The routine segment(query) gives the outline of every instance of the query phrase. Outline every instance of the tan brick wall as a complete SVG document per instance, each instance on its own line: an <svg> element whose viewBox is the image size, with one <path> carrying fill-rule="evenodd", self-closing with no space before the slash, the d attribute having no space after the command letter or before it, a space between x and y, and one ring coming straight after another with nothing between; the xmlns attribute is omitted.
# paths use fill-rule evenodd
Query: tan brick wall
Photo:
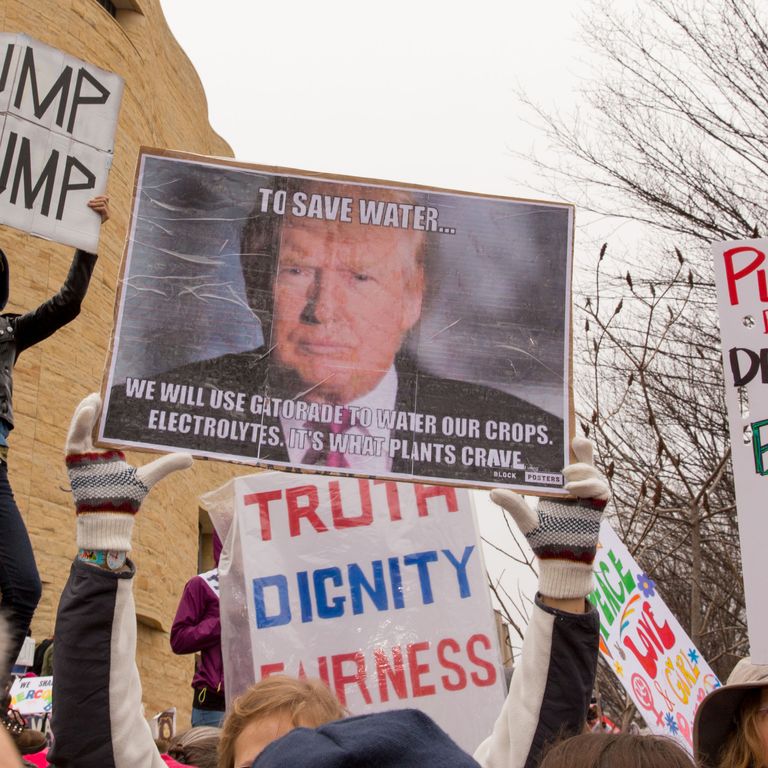
<svg viewBox="0 0 768 768"><path fill-rule="evenodd" d="M0 30L24 33L124 77L125 88L109 185L113 217L102 231L98 265L80 318L48 340L23 354L15 368L15 429L11 437L10 476L16 497L29 529L44 584L43 597L32 627L37 640L52 634L59 593L66 579L74 549L74 517L61 453L71 412L82 397L100 387L111 333L117 277L127 226L137 153L140 145L174 148L210 155L232 156L231 149L209 126L205 96L195 70L168 30L157 0L131 0L142 12L120 11L116 21L94 0L0 0ZM180 479L166 480L143 506L136 529L133 555L139 569L135 584L136 604L140 614L138 658L148 716L173 704L179 708L180 727L188 724L191 696L192 657L174 657L168 645L168 632L184 582L196 573L198 560L198 494L222 484L239 470L232 465L200 461ZM46 242L0 226L0 244L10 259L12 273L10 312L31 309L58 289L66 274L72 253L71 249ZM146 463L147 455L132 455L134 463Z"/></svg>

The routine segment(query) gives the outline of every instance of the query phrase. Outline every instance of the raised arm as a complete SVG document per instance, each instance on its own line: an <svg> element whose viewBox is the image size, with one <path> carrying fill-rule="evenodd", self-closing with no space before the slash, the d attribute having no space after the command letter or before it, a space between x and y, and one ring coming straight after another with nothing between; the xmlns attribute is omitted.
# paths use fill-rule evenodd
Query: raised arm
<svg viewBox="0 0 768 768"><path fill-rule="evenodd" d="M52 335L57 330L77 317L88 288L91 276L98 256L77 249L64 283L57 293L36 308L13 319L17 356L24 350ZM89 201L88 207L101 217L102 223L109 219L109 198L105 196L98 196Z"/></svg>
<svg viewBox="0 0 768 768"><path fill-rule="evenodd" d="M592 567L598 540L600 520L609 495L607 483L592 465L592 445L586 440L577 437L572 443L578 462L565 468L566 488L577 500L540 500L537 510L533 512L519 495L505 490L492 491L491 498L511 515L528 540L539 561L539 591L507 698L491 734L476 751L475 758L484 768L533 768L538 765L543 747L563 735L575 735L583 728L596 674L599 625L598 613L585 601L593 585Z"/></svg>
<svg viewBox="0 0 768 768"><path fill-rule="evenodd" d="M91 395L78 405L68 433L66 462L75 503L78 553L60 600L55 627L53 696L56 702L51 725L57 737L48 759L58 768L165 768L142 712L142 691L136 662L136 619L132 588L135 566L128 558L135 515L152 486L169 473L192 465L191 457L182 453L166 456L137 469L127 464L121 451L95 451L90 438L101 406L99 395Z"/></svg>

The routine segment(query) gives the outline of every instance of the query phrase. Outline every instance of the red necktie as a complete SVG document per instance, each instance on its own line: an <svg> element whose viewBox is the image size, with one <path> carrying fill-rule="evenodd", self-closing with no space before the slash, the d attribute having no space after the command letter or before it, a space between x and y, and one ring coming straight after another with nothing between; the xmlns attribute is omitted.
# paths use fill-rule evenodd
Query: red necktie
<svg viewBox="0 0 768 768"><path fill-rule="evenodd" d="M342 417L341 422L328 424L313 422L308 422L304 425L314 430L323 432L324 448L320 450L310 448L303 457L302 463L310 465L321 465L331 468L348 468L349 465L343 452L336 450L331 450L330 435L342 435L348 431L351 425L351 412L345 406L342 410Z"/></svg>

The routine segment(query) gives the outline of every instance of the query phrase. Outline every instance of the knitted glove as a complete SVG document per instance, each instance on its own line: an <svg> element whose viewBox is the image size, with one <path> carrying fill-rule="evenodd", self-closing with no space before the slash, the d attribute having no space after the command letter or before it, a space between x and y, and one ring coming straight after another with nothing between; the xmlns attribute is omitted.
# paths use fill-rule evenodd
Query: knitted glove
<svg viewBox="0 0 768 768"><path fill-rule="evenodd" d="M153 485L170 473L191 466L192 458L187 454L169 454L137 469L126 463L124 454L117 450L94 450L91 434L101 409L101 397L95 393L85 398L77 407L72 418L66 442L66 462L77 514L77 546L85 550L109 550L126 552L130 550L134 517L145 497Z"/></svg>
<svg viewBox="0 0 768 768"><path fill-rule="evenodd" d="M592 464L592 444L588 439L577 437L572 442L573 451L579 462L563 468L563 474L566 480L565 489L578 499L540 499L537 511L533 511L519 494L505 490L491 491L491 499L512 516L539 560L539 592L544 596L559 599L586 597L594 588L592 567L596 551L602 514L609 497L609 488L605 479Z"/></svg>

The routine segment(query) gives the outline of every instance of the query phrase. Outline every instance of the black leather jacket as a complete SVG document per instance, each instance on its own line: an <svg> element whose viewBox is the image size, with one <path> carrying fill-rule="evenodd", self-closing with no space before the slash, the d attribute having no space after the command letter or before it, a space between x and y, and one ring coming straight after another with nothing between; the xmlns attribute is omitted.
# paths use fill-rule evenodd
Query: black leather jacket
<svg viewBox="0 0 768 768"><path fill-rule="evenodd" d="M23 314L0 314L0 417L13 428L12 393L12 370L17 358L22 351L47 338L57 330L71 321L79 314L81 303L86 293L97 256L77 250L72 261L66 280L58 292L34 310Z"/></svg>

